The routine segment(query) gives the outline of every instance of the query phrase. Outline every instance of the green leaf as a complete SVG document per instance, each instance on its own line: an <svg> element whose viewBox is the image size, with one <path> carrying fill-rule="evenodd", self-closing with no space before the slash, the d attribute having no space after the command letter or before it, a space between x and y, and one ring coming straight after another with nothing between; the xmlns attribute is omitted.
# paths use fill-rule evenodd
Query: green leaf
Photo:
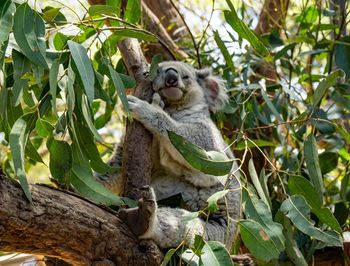
<svg viewBox="0 0 350 266"><path fill-rule="evenodd" d="M28 80L23 78L23 76L27 73L31 71L31 64L29 60L24 56L20 53L13 49L12 52L13 63L14 73L13 72L14 77L14 81L12 91L13 98L12 98L14 106L16 106L19 104L23 94L23 90L27 88L28 86Z"/></svg>
<svg viewBox="0 0 350 266"><path fill-rule="evenodd" d="M281 206L280 209L293 223L300 231L311 237L323 242L328 246L342 246L342 242L338 233L334 231L324 231L314 226L312 221L309 218L310 211L310 207L302 196L297 195L293 195L284 201Z"/></svg>
<svg viewBox="0 0 350 266"><path fill-rule="evenodd" d="M164 258L160 266L164 266L169 265L167 264L171 261L170 260L175 253L176 253L176 249L172 249L174 248L170 249L169 249L164 257Z"/></svg>
<svg viewBox="0 0 350 266"><path fill-rule="evenodd" d="M45 36L45 26L44 22L38 13L31 9L27 3L23 3L18 7L14 16L14 22L13 31L15 39L18 45L21 49L24 55L27 57L35 64L46 69L48 68L45 55L46 51Z"/></svg>
<svg viewBox="0 0 350 266"><path fill-rule="evenodd" d="M117 73L109 63L108 67L110 76L108 77L110 78L115 89L116 89L120 99L126 112L129 113L130 113L130 111L127 99L125 92L125 88L123 83L120 77L118 71Z"/></svg>
<svg viewBox="0 0 350 266"><path fill-rule="evenodd" d="M54 37L53 42L54 46L56 50L62 50L66 49L68 44L66 43L72 38L60 32L57 32Z"/></svg>
<svg viewBox="0 0 350 266"><path fill-rule="evenodd" d="M61 183L66 182L68 175L69 172L72 166L72 154L71 149L68 143L63 141L59 141L54 139L51 139L47 144L48 149L50 153L50 155L49 168L52 175L55 179Z"/></svg>
<svg viewBox="0 0 350 266"><path fill-rule="evenodd" d="M97 203L107 205L120 205L124 203L121 198L114 194L106 188L93 177L88 161L84 155L83 151L74 141L71 146L72 151L73 165L71 170L69 174L69 181L77 191L85 197Z"/></svg>
<svg viewBox="0 0 350 266"><path fill-rule="evenodd" d="M292 228L289 219L284 216L284 224L286 239L285 243L286 247L286 252L291 261L296 265L301 266L308 266L308 265L303 255L299 249L297 244L295 240L294 240Z"/></svg>
<svg viewBox="0 0 350 266"><path fill-rule="evenodd" d="M279 51L275 54L274 59L276 61L283 57L288 51L294 49L294 47L295 47L297 43L291 43L289 44L284 47Z"/></svg>
<svg viewBox="0 0 350 266"><path fill-rule="evenodd" d="M344 36L343 38L339 39L338 43L337 41L334 48L335 58L336 65L346 73L347 79L349 79L350 77L350 63L348 59L350 58L350 36Z"/></svg>
<svg viewBox="0 0 350 266"><path fill-rule="evenodd" d="M71 65L71 60L69 63L68 69L67 73L68 72L67 91L67 98L68 114L70 119L72 119L72 116L75 105L75 88L74 90L75 77L76 77Z"/></svg>
<svg viewBox="0 0 350 266"><path fill-rule="evenodd" d="M36 122L36 130L38 134L39 135L44 138L48 136L53 131L54 127L47 121L41 118L38 118Z"/></svg>
<svg viewBox="0 0 350 266"><path fill-rule="evenodd" d="M338 80L338 78L342 78L344 77L344 73L340 68L329 75L319 83L314 93L313 98L313 107L316 107L322 99L329 88L337 84Z"/></svg>
<svg viewBox="0 0 350 266"><path fill-rule="evenodd" d="M244 189L242 194L243 196L243 200L244 212L247 218L253 220L261 225L265 232L272 241L274 245L274 249L278 252L282 252L284 249L284 245L285 239L282 232L282 228L281 224L277 223L272 220L272 214L267 204L261 200L259 200L253 196L250 196L248 190Z"/></svg>
<svg viewBox="0 0 350 266"><path fill-rule="evenodd" d="M103 140L99 133L97 131L92 120L90 111L87 99L88 98L84 95L82 95L81 107L83 115L84 118L87 123L90 130L98 141L103 142Z"/></svg>
<svg viewBox="0 0 350 266"><path fill-rule="evenodd" d="M255 188L257 191L259 196L265 203L268 207L270 210L270 207L268 199L268 195L266 195L262 187L258 176L256 172L254 164L252 159L250 159L248 165L248 170Z"/></svg>
<svg viewBox="0 0 350 266"><path fill-rule="evenodd" d="M276 248L274 243L268 235L262 226L258 222L248 219L239 221L241 237L245 245L253 255L253 256L266 262L270 261L273 259L278 259L280 252Z"/></svg>
<svg viewBox="0 0 350 266"><path fill-rule="evenodd" d="M305 160L311 181L321 202L323 201L323 196L324 186L323 182L322 175L319 164L318 154L317 150L315 137L311 134L307 137L307 138L304 143L304 154Z"/></svg>
<svg viewBox="0 0 350 266"><path fill-rule="evenodd" d="M235 69L233 61L232 56L229 52L225 45L225 44L220 37L218 31L214 31L214 39L220 50L222 54L223 55L227 65L231 68L232 73L235 73Z"/></svg>
<svg viewBox="0 0 350 266"><path fill-rule="evenodd" d="M14 168L16 174L19 179L21 186L28 200L32 203L32 199L27 180L25 172L25 162L24 158L25 152L25 148L28 140L29 134L32 129L36 119L36 113L29 113L24 115L17 119L12 128L10 134L9 139L10 147L12 152Z"/></svg>
<svg viewBox="0 0 350 266"><path fill-rule="evenodd" d="M12 29L13 21L14 14L16 10L15 4L10 0L0 1L0 11L1 9L0 16L0 48L7 42L11 29Z"/></svg>
<svg viewBox="0 0 350 266"><path fill-rule="evenodd" d="M129 28L124 28L120 29L115 29L113 34L118 35L116 36L135 38L141 40L152 42L158 42L158 40L156 36L152 34L139 29Z"/></svg>
<svg viewBox="0 0 350 266"><path fill-rule="evenodd" d="M278 121L278 122L282 123L283 121L283 120L280 114L277 110L273 104L270 100L265 90L263 89L261 89L261 94L266 103L268 107L274 115Z"/></svg>
<svg viewBox="0 0 350 266"><path fill-rule="evenodd" d="M27 145L26 143L25 153L26 157L27 157L32 160L36 162L44 163L40 155L37 150L32 143L28 137Z"/></svg>
<svg viewBox="0 0 350 266"><path fill-rule="evenodd" d="M340 233L341 231L340 225L332 213L328 208L322 208L322 202L319 198L314 187L306 178L299 176L290 176L288 183L288 187L294 196L295 194L302 195L310 206L312 211L323 223L328 225L333 229Z"/></svg>
<svg viewBox="0 0 350 266"><path fill-rule="evenodd" d="M158 54L154 56L153 55L152 60L149 72L149 78L152 82L154 80L157 74L158 66L159 64L162 60L162 55Z"/></svg>
<svg viewBox="0 0 350 266"><path fill-rule="evenodd" d="M247 142L247 147L246 146L246 141L243 140L243 141L238 142L234 148L234 150L236 150L241 151L246 149L248 147L249 148L253 148L257 146L260 147L275 147L276 145L276 144L270 141L268 141L261 139L248 139Z"/></svg>
<svg viewBox="0 0 350 266"><path fill-rule="evenodd" d="M132 23L134 24L138 22L141 16L141 0L128 0L125 12L125 20L130 23Z"/></svg>
<svg viewBox="0 0 350 266"><path fill-rule="evenodd" d="M228 252L223 244L217 241L209 241L204 244L204 245L202 249L202 253L200 257L200 261L201 265L206 266L232 266L233 264L232 260Z"/></svg>
<svg viewBox="0 0 350 266"><path fill-rule="evenodd" d="M72 55L73 60L77 68L80 77L83 84L84 90L88 98L90 104L91 104L94 98L94 89L95 77L91 62L88 56L87 57L87 53L86 49L80 44L69 40L67 42Z"/></svg>
<svg viewBox="0 0 350 266"><path fill-rule="evenodd" d="M53 113L55 113L57 112L56 107L56 97L57 93L58 75L59 68L60 62L59 64L59 59L55 59L57 60L54 60L51 66L49 74L49 82L51 98L51 102Z"/></svg>
<svg viewBox="0 0 350 266"><path fill-rule="evenodd" d="M229 189L225 189L227 190L219 191L217 192L212 195L207 199L208 205L208 209L212 212L214 212L218 210L218 208L217 201L225 196L229 191Z"/></svg>
<svg viewBox="0 0 350 266"><path fill-rule="evenodd" d="M111 173L115 173L118 169L115 167L110 166L102 161L94 140L88 128L82 124L78 122L77 121L74 125L74 126L76 130L76 140L84 153L86 157L90 159L90 163L92 168L97 172L103 174Z"/></svg>
<svg viewBox="0 0 350 266"><path fill-rule="evenodd" d="M89 7L88 12L91 15L89 16L104 15L110 15L119 17L120 12L120 8L114 7L115 6L103 5L93 5Z"/></svg>
<svg viewBox="0 0 350 266"><path fill-rule="evenodd" d="M263 56L265 56L269 55L269 52L265 46L261 41L254 31L247 27L244 22L240 19L238 17L236 11L230 1L231 0L227 0L227 2L230 7L230 11L226 10L224 12L225 19L229 24L237 33L240 37L247 40L257 52Z"/></svg>
<svg viewBox="0 0 350 266"><path fill-rule="evenodd" d="M196 169L204 173L217 176L221 176L229 173L232 168L233 162L234 160L227 157L226 153L215 151L206 151L198 146L190 142L181 136L171 131L168 131L168 135L171 142L189 164Z"/></svg>
<svg viewBox="0 0 350 266"><path fill-rule="evenodd" d="M338 154L334 152L330 152L326 151L327 152L324 152L319 155L319 159L320 167L322 175L323 175L330 172L336 168L338 164L338 160L339 156Z"/></svg>

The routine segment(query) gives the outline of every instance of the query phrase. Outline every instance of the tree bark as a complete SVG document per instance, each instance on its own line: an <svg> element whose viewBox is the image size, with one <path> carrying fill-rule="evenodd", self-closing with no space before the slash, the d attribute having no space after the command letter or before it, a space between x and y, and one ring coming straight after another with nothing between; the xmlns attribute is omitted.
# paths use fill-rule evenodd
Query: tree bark
<svg viewBox="0 0 350 266"><path fill-rule="evenodd" d="M32 205L27 201L20 186L16 181L0 176L0 250L7 252L17 252L37 254L59 258L73 265L159 265L162 259L158 247L151 241L139 241L130 231L127 227L115 214L77 196L47 187L38 185L31 186L33 201Z"/></svg>

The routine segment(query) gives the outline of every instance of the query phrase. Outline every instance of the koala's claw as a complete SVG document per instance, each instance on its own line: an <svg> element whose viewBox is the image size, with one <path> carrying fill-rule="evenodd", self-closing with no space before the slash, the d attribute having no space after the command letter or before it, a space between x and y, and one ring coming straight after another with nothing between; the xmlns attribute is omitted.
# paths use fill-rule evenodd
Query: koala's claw
<svg viewBox="0 0 350 266"><path fill-rule="evenodd" d="M138 202L138 207L129 209L121 209L119 213L119 217L127 224L129 228L135 235L139 236L144 234L149 228L151 222L156 211L156 202L154 193L152 188L148 186L139 189L143 197Z"/></svg>

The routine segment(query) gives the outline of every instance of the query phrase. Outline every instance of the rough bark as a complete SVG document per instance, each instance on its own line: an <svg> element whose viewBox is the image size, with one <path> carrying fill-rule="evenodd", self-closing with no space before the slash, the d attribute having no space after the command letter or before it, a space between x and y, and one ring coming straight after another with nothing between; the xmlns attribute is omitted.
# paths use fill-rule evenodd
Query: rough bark
<svg viewBox="0 0 350 266"><path fill-rule="evenodd" d="M184 23L176 10L170 0L143 0L143 1L153 13L157 16L164 28L168 30L169 33L173 40L177 40L189 34L188 33L184 24Z"/></svg>
<svg viewBox="0 0 350 266"><path fill-rule="evenodd" d="M165 28L161 23L160 18L156 16L150 8L146 4L143 0L142 7L144 16L143 18L143 22L147 30L155 34L162 40L164 45L157 43L147 43L145 50L144 48L146 59L150 60L154 54L161 54L165 60L173 60L177 58L181 59L185 59L189 56L178 47L168 32Z"/></svg>
<svg viewBox="0 0 350 266"><path fill-rule="evenodd" d="M35 184L31 188L33 199L32 205L27 201L21 188L17 182L0 176L0 250L2 251L38 254L59 258L73 265L159 265L162 258L156 245L148 241L141 242L135 237L121 220L115 214L77 196L65 193L61 191Z"/></svg>

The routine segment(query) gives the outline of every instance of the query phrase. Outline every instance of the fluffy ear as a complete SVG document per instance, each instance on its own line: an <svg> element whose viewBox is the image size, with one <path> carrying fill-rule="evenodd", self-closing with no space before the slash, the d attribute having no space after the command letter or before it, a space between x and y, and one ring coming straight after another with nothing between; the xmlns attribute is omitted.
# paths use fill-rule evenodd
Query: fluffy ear
<svg viewBox="0 0 350 266"><path fill-rule="evenodd" d="M226 92L225 83L220 77L212 75L212 70L209 68L204 68L206 69L196 70L196 74L198 83L200 84L204 91L205 98L208 104L210 111L215 112L219 110L224 107L224 106L228 101L228 96Z"/></svg>

